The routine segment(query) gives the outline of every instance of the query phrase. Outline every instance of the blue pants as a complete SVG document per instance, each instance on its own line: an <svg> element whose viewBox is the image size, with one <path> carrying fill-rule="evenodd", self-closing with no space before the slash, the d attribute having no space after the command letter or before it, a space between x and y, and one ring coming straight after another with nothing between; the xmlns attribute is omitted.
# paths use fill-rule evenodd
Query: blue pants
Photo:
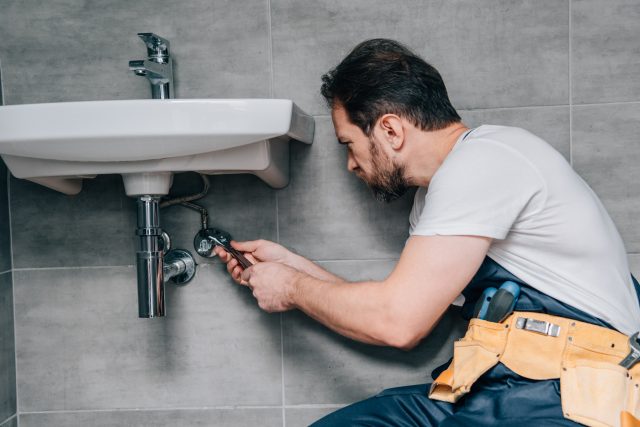
<svg viewBox="0 0 640 427"><path fill-rule="evenodd" d="M375 396L348 406L330 414L313 424L313 427L369 426L373 427L392 426L412 427L417 426L440 426L444 427L479 426L520 427L531 426L577 426L581 425L562 417L558 380L535 381L521 377L502 364L498 364L479 379L474 385L470 393L455 404L428 399L429 384L414 385L388 389Z"/></svg>

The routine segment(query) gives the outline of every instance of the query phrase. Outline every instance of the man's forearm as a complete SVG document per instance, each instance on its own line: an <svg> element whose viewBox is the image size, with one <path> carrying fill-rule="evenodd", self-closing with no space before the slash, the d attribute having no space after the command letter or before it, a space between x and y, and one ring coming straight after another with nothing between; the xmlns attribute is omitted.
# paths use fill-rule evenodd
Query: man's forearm
<svg viewBox="0 0 640 427"><path fill-rule="evenodd" d="M293 297L295 307L326 326L344 336L366 343L380 345L402 346L403 340L401 336L404 328L393 319L393 311L388 297L387 286L384 282L336 282L320 280L305 274L300 274L295 284L295 289Z"/></svg>
<svg viewBox="0 0 640 427"><path fill-rule="evenodd" d="M344 282L344 279L324 269L318 265L311 261L299 255L293 253L290 261L290 265L298 270L311 276L315 278L323 281L334 282Z"/></svg>

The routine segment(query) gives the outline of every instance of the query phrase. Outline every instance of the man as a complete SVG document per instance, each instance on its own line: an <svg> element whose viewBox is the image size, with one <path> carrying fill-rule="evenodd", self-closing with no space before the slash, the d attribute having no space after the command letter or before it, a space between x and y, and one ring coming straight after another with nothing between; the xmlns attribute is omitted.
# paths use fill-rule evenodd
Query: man
<svg viewBox="0 0 640 427"><path fill-rule="evenodd" d="M232 244L256 264L244 271L224 250L216 250L235 281L251 288L260 308L271 313L297 308L342 335L370 344L391 346L409 350L430 333L448 307L462 294L466 299L462 312L471 317L475 303L484 290L510 279L522 286L515 313L500 323L474 319L463 341L456 343L453 363L430 385L400 387L342 409L320 420L317 425L513 425L517 423L576 425L574 421L614 426L623 418L633 420L627 389L627 369L616 365L628 353L627 336L640 329L640 310L622 239L596 195L555 149L523 129L495 126L466 127L451 104L439 72L394 40L376 39L361 43L333 70L323 76L322 94L330 104L336 135L348 151L348 169L367 182L379 199L389 202L401 196L409 187L418 186L410 219L410 237L393 272L383 281L350 283L277 244L262 240ZM581 396L574 389L610 387L609 398ZM595 350L584 356L573 345ZM583 365L597 367L592 374Z"/></svg>

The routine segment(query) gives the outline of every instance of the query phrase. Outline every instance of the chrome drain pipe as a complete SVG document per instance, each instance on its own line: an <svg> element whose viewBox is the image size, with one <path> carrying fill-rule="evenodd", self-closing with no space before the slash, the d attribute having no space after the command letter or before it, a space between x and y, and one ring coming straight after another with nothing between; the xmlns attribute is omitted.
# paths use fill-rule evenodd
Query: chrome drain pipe
<svg viewBox="0 0 640 427"><path fill-rule="evenodd" d="M138 249L136 255L139 318L146 318L161 317L165 315L165 282L169 280L177 284L185 284L195 276L195 260L188 251L177 249L169 250L170 242L168 236L162 230L160 226L160 196L145 195L139 197L137 203L137 223Z"/></svg>
<svg viewBox="0 0 640 427"><path fill-rule="evenodd" d="M138 198L137 207L137 228L136 232L139 242L136 257L138 292L139 318L162 317L165 313L163 261L163 251L164 243L160 226L159 211L159 203L160 197L156 196L145 195Z"/></svg>

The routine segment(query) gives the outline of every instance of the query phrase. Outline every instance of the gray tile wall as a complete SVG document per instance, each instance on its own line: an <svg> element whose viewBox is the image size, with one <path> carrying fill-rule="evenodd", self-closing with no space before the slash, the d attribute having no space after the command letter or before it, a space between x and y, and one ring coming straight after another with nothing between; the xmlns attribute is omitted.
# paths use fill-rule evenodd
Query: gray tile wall
<svg viewBox="0 0 640 427"><path fill-rule="evenodd" d="M390 272L406 238L410 196L388 206L374 202L365 186L345 171L346 154L335 142L331 122L318 94L319 78L358 42L373 37L393 37L414 48L442 72L453 101L468 125L490 123L522 126L545 138L565 156L601 197L624 237L632 270L640 274L639 179L640 143L637 117L640 113L638 27L640 8L635 0L443 0L417 1L253 0L123 1L52 0L44 6L35 0L0 0L0 55L5 73L5 97L8 104L81 100L148 98L148 83L127 73L127 61L145 54L136 32L155 31L172 40L178 97L287 97L316 117L317 129L314 146L292 145L291 185L275 191L253 176L213 176L210 195L201 202L211 210L211 224L229 230L239 239L263 238L276 240L352 280L382 278ZM185 287L167 289L168 316L163 319L137 320L134 267L134 201L126 197L119 176L104 176L86 182L82 194L71 198L20 180L11 179L15 296L11 292L10 273L0 283L0 302L11 307L3 295L15 298L19 416L22 426L127 425L305 425L328 412L386 387L427 381L429 371L449 356L453 339L465 328L452 311L430 337L410 353L358 344L335 335L299 313L272 315L260 312L245 290L232 284L216 260L203 260L195 282ZM163 211L163 224L177 246L189 248L198 226L198 214L173 206ZM176 175L173 193L182 194L200 188L197 174ZM5 416L0 376L0 424L15 412L15 388ZM8 238L0 231L0 246Z"/></svg>
<svg viewBox="0 0 640 427"><path fill-rule="evenodd" d="M4 423L0 424L0 427L17 427L18 425L18 418L15 414L13 417L7 420Z"/></svg>
<svg viewBox="0 0 640 427"><path fill-rule="evenodd" d="M7 170L4 164L0 159L0 427L8 419L16 414L16 378L15 355L14 324L13 293L11 263L11 256L7 188Z"/></svg>
<svg viewBox="0 0 640 427"><path fill-rule="evenodd" d="M8 172L4 163L0 158L0 426L13 426L16 420L17 405L15 353L13 296L12 275L12 265L8 187ZM0 66L0 105L3 105L2 88L2 71Z"/></svg>

